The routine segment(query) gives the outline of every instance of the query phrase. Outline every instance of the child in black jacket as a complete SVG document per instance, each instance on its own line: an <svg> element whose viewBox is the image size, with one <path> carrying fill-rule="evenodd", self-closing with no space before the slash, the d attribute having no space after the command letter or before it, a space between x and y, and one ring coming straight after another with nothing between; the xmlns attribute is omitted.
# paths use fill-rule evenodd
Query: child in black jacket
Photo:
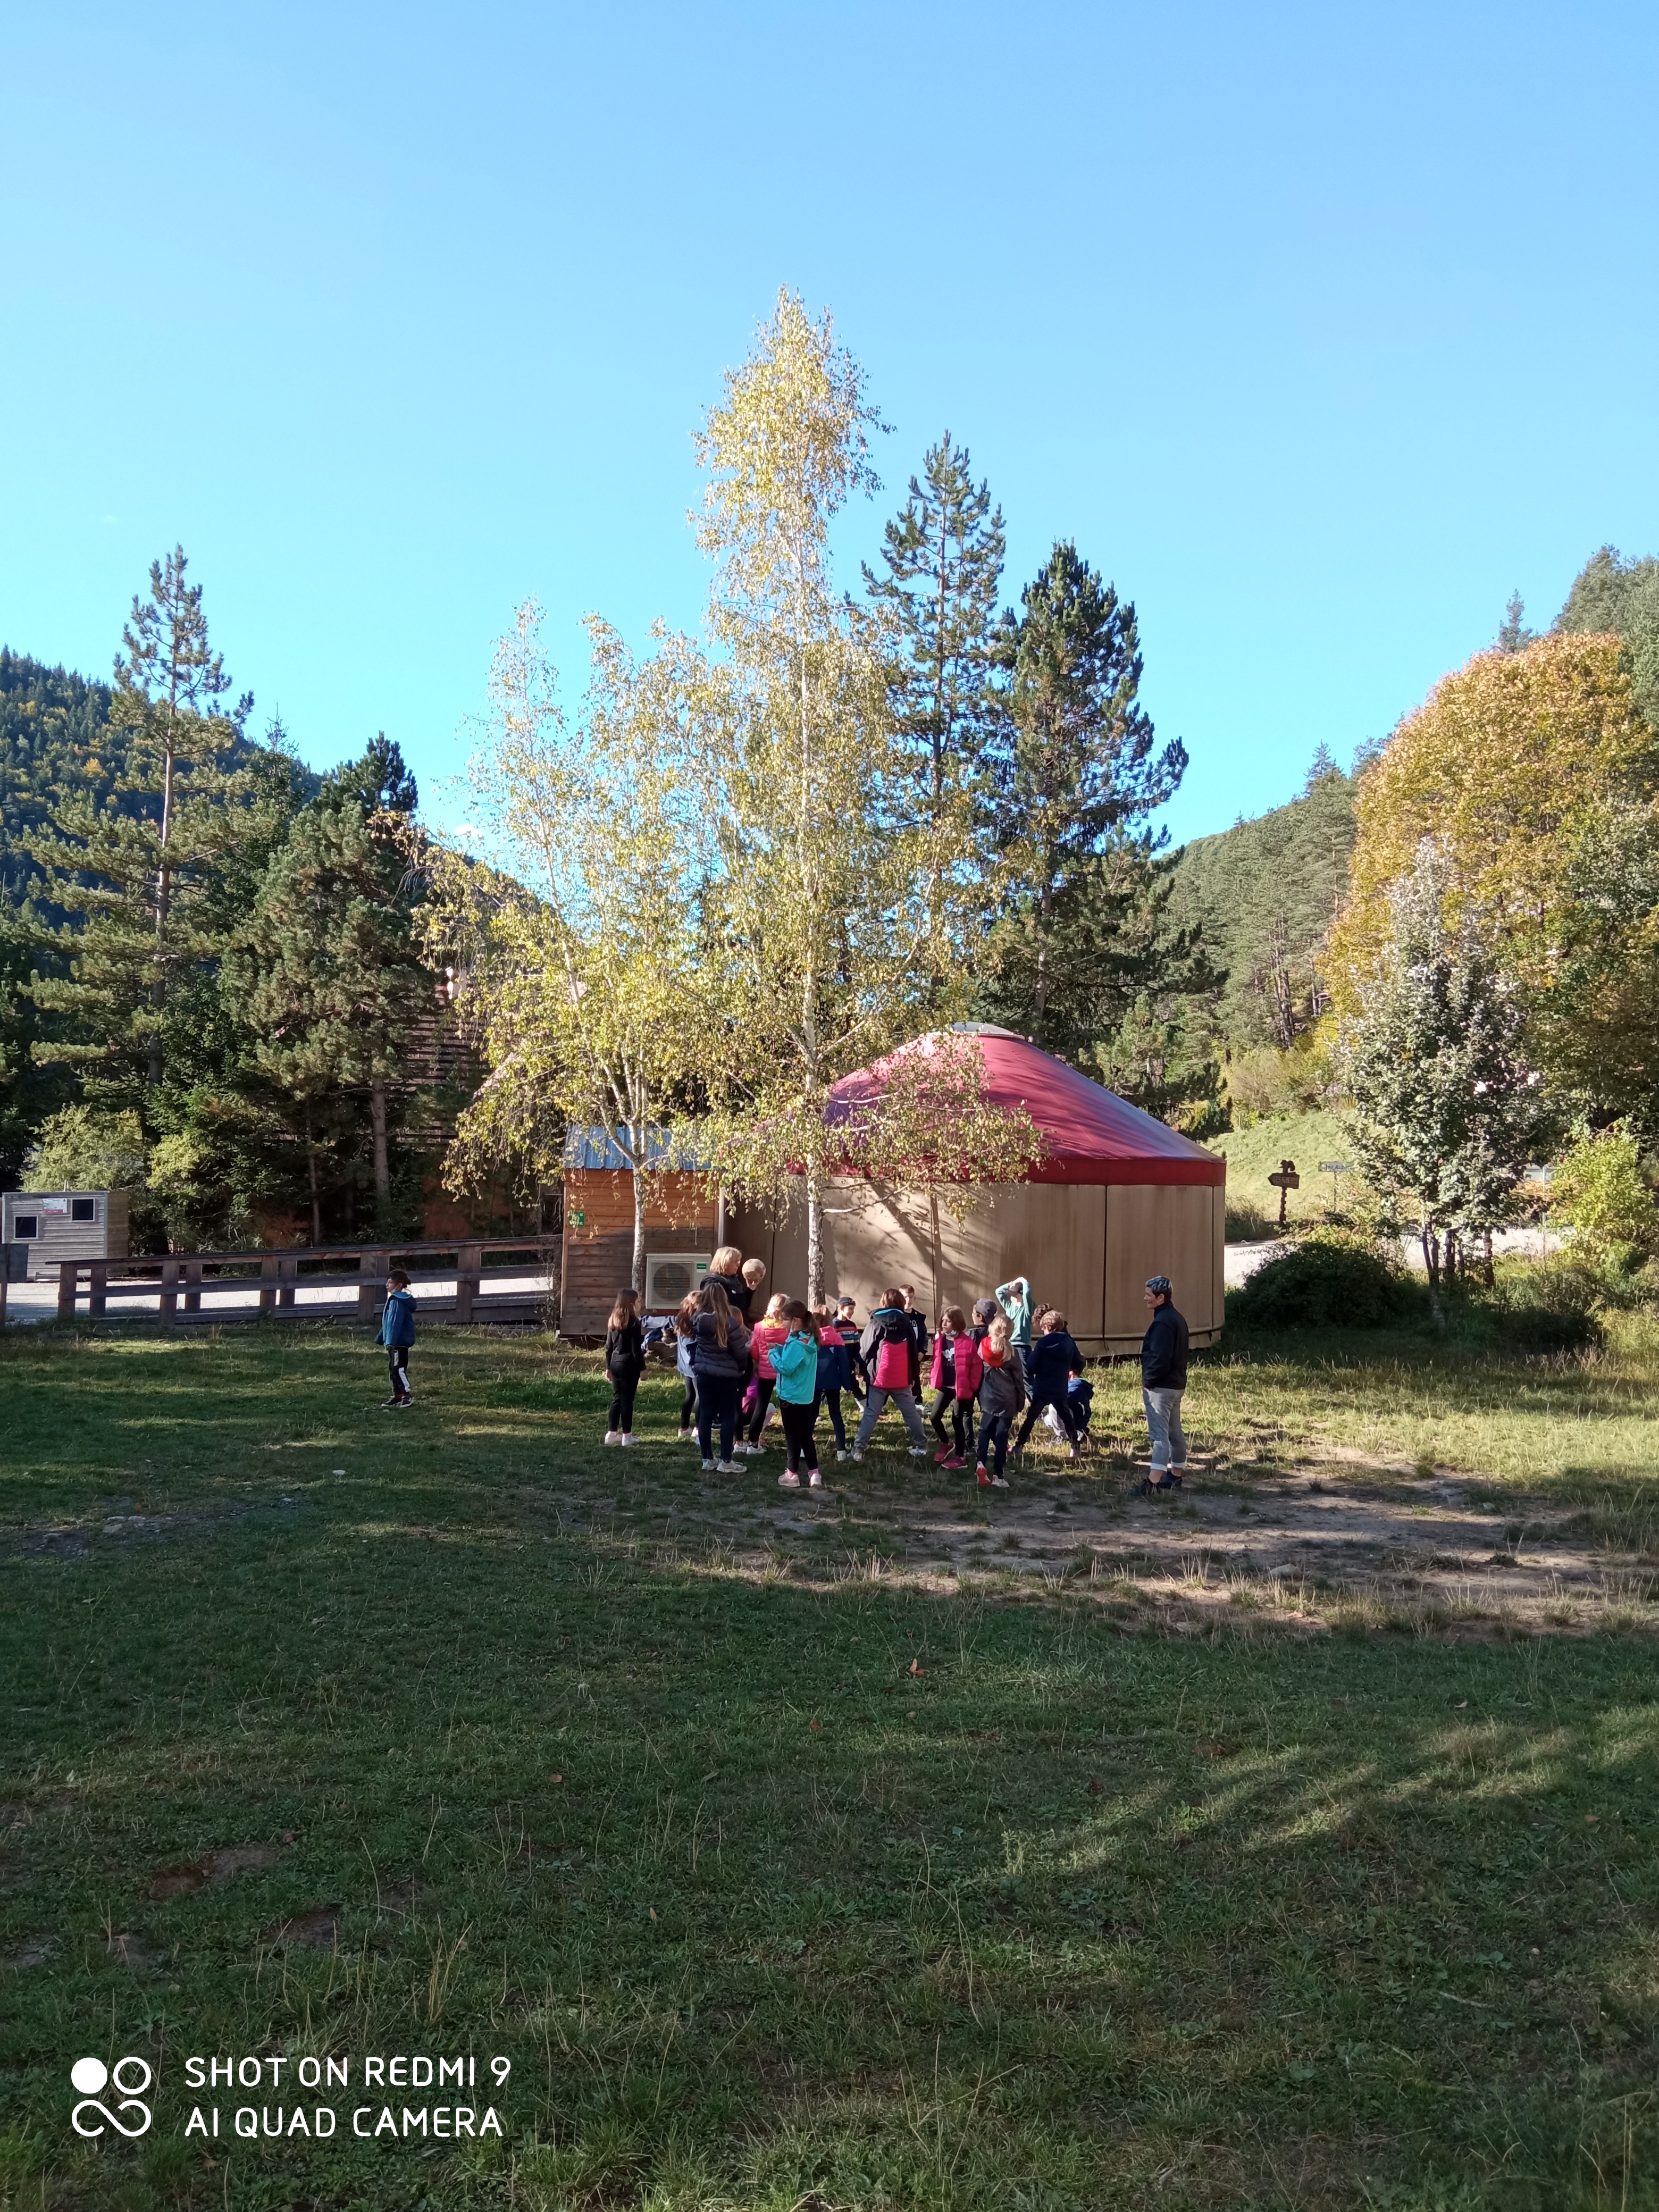
<svg viewBox="0 0 1659 2212"><path fill-rule="evenodd" d="M604 1441L606 1445L631 1446L635 1441L632 1432L634 1401L644 1364L643 1333L638 1313L638 1296L630 1289L618 1291L609 1318L606 1340L606 1370L613 1387L609 1424Z"/></svg>

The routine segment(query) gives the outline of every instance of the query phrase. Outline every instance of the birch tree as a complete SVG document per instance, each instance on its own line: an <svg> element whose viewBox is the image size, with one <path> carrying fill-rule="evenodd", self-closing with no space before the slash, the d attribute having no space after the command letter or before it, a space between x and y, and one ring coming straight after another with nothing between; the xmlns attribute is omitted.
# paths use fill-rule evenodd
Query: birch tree
<svg viewBox="0 0 1659 2212"><path fill-rule="evenodd" d="M527 600L494 655L487 744L473 767L474 793L490 844L482 860L452 848L435 857L428 942L460 957L462 1019L482 1048L489 1075L460 1122L446 1173L453 1188L471 1188L505 1156L550 1179L559 1171L566 1122L604 1125L633 1176L635 1212L632 1284L644 1291L645 1218L654 1180L668 1164L657 1133L698 1060L705 968L698 957L698 793L686 769L703 673L694 647L659 633L655 654L637 662L610 625L590 617L591 683L580 721L570 727L559 705L557 675L541 647L539 606Z"/></svg>
<svg viewBox="0 0 1659 2212"><path fill-rule="evenodd" d="M706 420L696 449L708 477L698 540L716 563L709 621L719 658L708 672L712 720L723 734L704 763L718 843L709 910L727 996L719 1092L704 1137L726 1182L773 1195L782 1160L799 1173L806 1206L808 1298L823 1296L822 1190L838 1154L823 1115L832 1084L914 1030L943 976L953 992L949 904L929 890L952 882L959 819L916 819L908 757L894 731L885 668L834 588L828 537L848 500L878 489L870 445L880 424L858 363L836 341L830 315L815 321L787 290Z"/></svg>

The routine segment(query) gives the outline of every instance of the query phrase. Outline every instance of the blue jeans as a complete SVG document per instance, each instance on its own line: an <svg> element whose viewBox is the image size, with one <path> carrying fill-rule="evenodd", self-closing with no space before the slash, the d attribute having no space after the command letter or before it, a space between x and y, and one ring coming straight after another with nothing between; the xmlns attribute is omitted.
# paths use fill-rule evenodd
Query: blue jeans
<svg viewBox="0 0 1659 2212"><path fill-rule="evenodd" d="M878 1417L890 1400L901 1415L909 1436L912 1449L921 1450L926 1445L920 1412L908 1387L879 1389L872 1384L853 1446L856 1455L865 1451Z"/></svg>
<svg viewBox="0 0 1659 2212"><path fill-rule="evenodd" d="M1178 1472L1185 1468L1187 1447L1181 1420L1182 1391L1178 1389L1143 1389L1143 1400L1152 1443L1152 1465L1158 1472L1169 1467Z"/></svg>

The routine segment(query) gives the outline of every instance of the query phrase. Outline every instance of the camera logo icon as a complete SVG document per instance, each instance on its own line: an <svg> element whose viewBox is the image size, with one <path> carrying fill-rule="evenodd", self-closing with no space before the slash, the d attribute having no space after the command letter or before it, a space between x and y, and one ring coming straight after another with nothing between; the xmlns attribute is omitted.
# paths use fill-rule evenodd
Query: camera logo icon
<svg viewBox="0 0 1659 2212"><path fill-rule="evenodd" d="M112 2069L94 2056L80 2058L70 2068L70 2081L80 2099L72 2110L71 2119L76 2132L88 2138L103 2135L105 2123L129 2139L143 2136L151 2125L152 2113L143 2098L154 2078L153 2070L144 2059L131 2054L116 2062ZM112 2081L118 2103L114 2111L98 2100ZM83 2117L89 2113L100 2116L89 2124Z"/></svg>

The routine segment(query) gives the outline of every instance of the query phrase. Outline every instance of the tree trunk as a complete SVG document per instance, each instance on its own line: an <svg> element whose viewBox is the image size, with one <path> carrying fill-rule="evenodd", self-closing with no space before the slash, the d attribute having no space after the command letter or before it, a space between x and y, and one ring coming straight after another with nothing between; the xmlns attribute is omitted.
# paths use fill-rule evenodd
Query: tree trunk
<svg viewBox="0 0 1659 2212"><path fill-rule="evenodd" d="M377 1079L371 1083L370 1091L374 1176L377 1205L383 1216L389 1211L390 1188L386 1120L386 1087L383 1079Z"/></svg>
<svg viewBox="0 0 1659 2212"><path fill-rule="evenodd" d="M306 1117L306 1133L312 1222L312 1237L313 1249L321 1246L319 1199L315 1150L311 1115L308 1109Z"/></svg>
<svg viewBox="0 0 1659 2212"><path fill-rule="evenodd" d="M642 1301L646 1287L645 1182L637 1164L644 1157L641 1131L636 1130L633 1133L635 1170L631 1179L634 1194L634 1236L630 1282L635 1293Z"/></svg>
<svg viewBox="0 0 1659 2212"><path fill-rule="evenodd" d="M823 1297L821 1230L821 1194L816 1172L809 1164L805 1180L807 1215L806 1285L806 1304L813 1309L822 1303Z"/></svg>
<svg viewBox="0 0 1659 2212"><path fill-rule="evenodd" d="M1425 1265L1431 1311L1437 1328L1444 1328L1445 1319L1440 1297L1440 1247L1438 1235L1425 1225L1420 1231L1420 1242Z"/></svg>

